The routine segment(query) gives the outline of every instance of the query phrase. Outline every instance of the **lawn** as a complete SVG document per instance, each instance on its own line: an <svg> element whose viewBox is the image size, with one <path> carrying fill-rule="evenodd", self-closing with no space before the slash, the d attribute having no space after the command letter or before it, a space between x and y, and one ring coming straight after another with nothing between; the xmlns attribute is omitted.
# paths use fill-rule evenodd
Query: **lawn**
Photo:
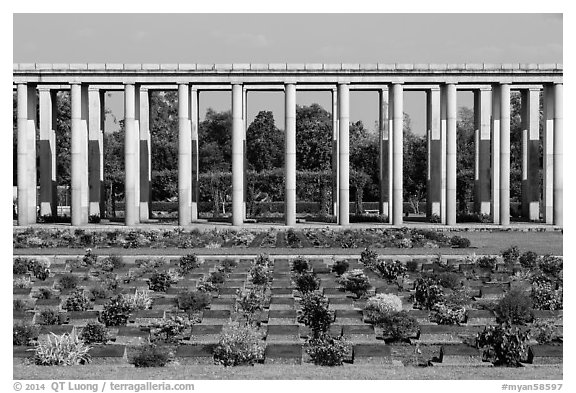
<svg viewBox="0 0 576 393"><path fill-rule="evenodd" d="M345 365L341 367L323 367L307 364L298 366L278 365L262 365L226 368L214 365L170 366L162 368L136 368L126 365L97 365L62 367L53 367L22 365L13 365L13 379L44 379L51 380L72 379L101 379L105 375L107 380L121 380L125 379L136 380L219 380L223 379L236 380L336 380L340 379L361 380L559 380L563 378L562 366L506 368L494 367L428 367L424 368L369 365Z"/></svg>

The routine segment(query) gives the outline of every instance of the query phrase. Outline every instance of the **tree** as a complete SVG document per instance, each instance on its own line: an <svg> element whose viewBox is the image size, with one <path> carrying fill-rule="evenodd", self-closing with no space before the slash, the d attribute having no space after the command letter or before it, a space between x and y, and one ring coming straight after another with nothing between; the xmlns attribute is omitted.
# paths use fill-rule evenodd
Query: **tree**
<svg viewBox="0 0 576 393"><path fill-rule="evenodd" d="M231 148L232 118L231 111L217 112L209 107L206 114L205 120L199 123L199 167L201 172L220 171L231 171L231 166L232 155Z"/></svg>
<svg viewBox="0 0 576 393"><path fill-rule="evenodd" d="M419 213L419 202L426 196L427 178L427 141L425 135L417 135L412 132L410 117L404 112L403 143L403 200L410 202L415 213Z"/></svg>
<svg viewBox="0 0 576 393"><path fill-rule="evenodd" d="M467 107L460 107L458 112L457 129L457 201L458 211L468 213L468 202L473 199L473 195L475 176L475 132L474 111Z"/></svg>
<svg viewBox="0 0 576 393"><path fill-rule="evenodd" d="M313 171L324 170L328 170L331 168L332 148L332 115L319 105L315 103L309 106L296 106L296 140L297 170L309 170Z"/></svg>
<svg viewBox="0 0 576 393"><path fill-rule="evenodd" d="M254 120L250 125L246 133L247 143L247 157L249 168L258 171L268 170L276 168L282 167L284 162L284 137L281 131L275 125L273 114L271 111L260 111Z"/></svg>

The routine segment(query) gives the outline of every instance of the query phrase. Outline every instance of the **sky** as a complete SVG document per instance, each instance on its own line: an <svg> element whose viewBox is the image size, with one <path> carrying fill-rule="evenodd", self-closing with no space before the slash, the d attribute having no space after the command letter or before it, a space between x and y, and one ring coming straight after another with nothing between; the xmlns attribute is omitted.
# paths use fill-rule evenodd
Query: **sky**
<svg viewBox="0 0 576 393"><path fill-rule="evenodd" d="M406 63L562 63L562 14L388 14L375 13L371 14L13 14L13 62L80 63L94 62L125 63ZM351 121L361 120L367 128L373 129L378 116L377 92L352 92L350 106ZM248 98L249 123L260 110L273 110L277 126L283 130L284 105L282 92L252 92ZM415 133L425 133L425 96L423 92L406 92L405 97L405 111L411 118ZM200 95L201 119L209 106L217 110L229 110L231 106L230 93L207 92ZM307 105L316 102L331 111L330 92L297 92L297 105ZM122 93L113 93L105 102L112 112L105 125L110 131L118 127L112 120L123 118ZM472 106L472 93L458 93L458 106Z"/></svg>

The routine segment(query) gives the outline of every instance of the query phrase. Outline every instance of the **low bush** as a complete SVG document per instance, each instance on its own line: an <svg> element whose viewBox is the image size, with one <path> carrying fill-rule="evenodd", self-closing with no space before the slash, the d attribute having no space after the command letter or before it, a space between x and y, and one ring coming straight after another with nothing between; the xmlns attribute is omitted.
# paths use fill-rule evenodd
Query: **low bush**
<svg viewBox="0 0 576 393"><path fill-rule="evenodd" d="M14 260L13 265L13 275L23 275L28 273L28 259L19 257Z"/></svg>
<svg viewBox="0 0 576 393"><path fill-rule="evenodd" d="M520 255L519 248L516 246L512 246L507 249L503 251L502 252L501 254L505 263L511 265L515 264L519 259Z"/></svg>
<svg viewBox="0 0 576 393"><path fill-rule="evenodd" d="M150 297L149 290L136 288L134 295L125 295L125 299L129 306L131 310L135 311L138 310L146 310L151 308L152 304L152 298Z"/></svg>
<svg viewBox="0 0 576 393"><path fill-rule="evenodd" d="M228 273L232 272L233 269L237 266L237 262L233 259L224 259L221 264L221 268L223 272Z"/></svg>
<svg viewBox="0 0 576 393"><path fill-rule="evenodd" d="M404 276L407 270L406 266L399 261L389 261L379 260L374 266L377 272L381 274L383 278L387 279L390 282L396 281L400 277Z"/></svg>
<svg viewBox="0 0 576 393"><path fill-rule="evenodd" d="M109 340L109 336L108 329L102 324L94 322L89 322L81 331L80 338L87 344L99 343L104 344Z"/></svg>
<svg viewBox="0 0 576 393"><path fill-rule="evenodd" d="M236 322L232 322L225 326L222 333L218 344L214 350L214 361L227 367L228 366L251 365L264 359L264 342L261 340L262 336L260 332L252 326L245 326Z"/></svg>
<svg viewBox="0 0 576 393"><path fill-rule="evenodd" d="M13 345L18 346L23 346L32 345L33 341L37 339L39 332L39 328L33 324L25 323L13 323Z"/></svg>
<svg viewBox="0 0 576 393"><path fill-rule="evenodd" d="M175 281L173 277L169 273L165 272L157 272L153 273L148 282L150 290L157 292L165 292Z"/></svg>
<svg viewBox="0 0 576 393"><path fill-rule="evenodd" d="M415 305L417 308L421 308L429 310L433 309L435 305L444 301L444 292L442 288L435 279L429 278L419 277L415 282L415 291L414 295Z"/></svg>
<svg viewBox="0 0 576 393"><path fill-rule="evenodd" d="M556 278L560 278L560 274L563 269L563 262L561 258L556 257L549 255L544 255L539 258L537 264L540 270L545 274Z"/></svg>
<svg viewBox="0 0 576 393"><path fill-rule="evenodd" d="M445 304L439 303L435 305L435 306L430 318L431 322L434 322L440 325L459 325L466 321L466 310L464 307L452 306L448 306Z"/></svg>
<svg viewBox="0 0 576 393"><path fill-rule="evenodd" d="M303 257L300 256L293 260L292 265L292 271L298 273L302 273L309 270L310 267L307 259Z"/></svg>
<svg viewBox="0 0 576 393"><path fill-rule="evenodd" d="M59 325L63 322L60 314L58 311L51 309L44 309L38 314L36 318L36 322L41 325Z"/></svg>
<svg viewBox="0 0 576 393"><path fill-rule="evenodd" d="M324 295L314 292L303 295L301 302L301 311L299 315L299 321L311 329L313 338L317 338L326 333L334 319L334 316L328 308L328 300Z"/></svg>
<svg viewBox="0 0 576 393"><path fill-rule="evenodd" d="M89 248L85 250L85 254L82 259L83 265L86 266L95 266L97 261L97 256L91 251L93 250ZM92 244L92 241L88 242Z"/></svg>
<svg viewBox="0 0 576 393"><path fill-rule="evenodd" d="M539 255L532 251L526 251L526 252L522 254L519 258L519 262L521 266L528 269L532 269L537 266L538 256Z"/></svg>
<svg viewBox="0 0 576 393"><path fill-rule="evenodd" d="M13 288L20 288L18 289L31 288L32 286L32 282L29 276L23 276L22 277L18 277L13 279Z"/></svg>
<svg viewBox="0 0 576 393"><path fill-rule="evenodd" d="M39 288L39 289L36 295L34 296L38 299L48 300L53 298L54 294L50 289L46 288Z"/></svg>
<svg viewBox="0 0 576 393"><path fill-rule="evenodd" d="M406 262L406 267L408 272L416 272L418 269L419 268L418 263L416 260L410 260Z"/></svg>
<svg viewBox="0 0 576 393"><path fill-rule="evenodd" d="M559 310L563 308L563 291L562 287L556 290L554 286L549 282L542 282L533 284L530 296L532 300L534 308L540 310Z"/></svg>
<svg viewBox="0 0 576 393"><path fill-rule="evenodd" d="M497 262L497 258L492 256L481 256L483 257L479 257L476 261L477 266L484 269L489 269L493 271L496 269Z"/></svg>
<svg viewBox="0 0 576 393"><path fill-rule="evenodd" d="M547 344L549 343L563 341L563 337L562 328L554 325L554 323L549 321L537 320L532 325L530 328L530 336L534 338L539 344Z"/></svg>
<svg viewBox="0 0 576 393"><path fill-rule="evenodd" d="M377 325L382 328L383 335L392 341L399 341L406 340L416 335L419 327L417 320L405 311L401 311L388 314L385 317L378 321Z"/></svg>
<svg viewBox="0 0 576 393"><path fill-rule="evenodd" d="M299 274L295 274L293 278L294 283L297 290L304 294L318 290L320 286L320 281L316 274L306 271Z"/></svg>
<svg viewBox="0 0 576 393"><path fill-rule="evenodd" d="M68 297L66 299L62 307L64 309L67 311L86 311L91 308L91 304L89 299L84 293L84 289L77 289Z"/></svg>
<svg viewBox="0 0 576 393"><path fill-rule="evenodd" d="M266 299L265 293L262 287L256 287L248 289L238 289L237 294L236 310L241 312L247 323L247 324L251 324L254 320L255 314L258 312L263 310L265 305Z"/></svg>
<svg viewBox="0 0 576 393"><path fill-rule="evenodd" d="M312 338L307 341L306 352L310 357L314 364L322 366L339 366L343 364L344 359L350 355L351 351L351 345L342 337L333 337L327 334L325 334L316 338Z"/></svg>
<svg viewBox="0 0 576 393"><path fill-rule="evenodd" d="M129 358L129 362L138 368L143 367L164 367L170 360L170 354L167 349L161 346L157 346L153 344L147 344L136 347L133 355Z"/></svg>
<svg viewBox="0 0 576 393"><path fill-rule="evenodd" d="M70 274L64 274L64 275L60 277L58 281L58 285L61 290L71 290L76 289L79 284L79 280L77 276Z"/></svg>
<svg viewBox="0 0 576 393"><path fill-rule="evenodd" d="M525 324L530 322L534 319L533 312L533 305L530 297L520 290L512 290L505 295L499 302L495 310L498 323L521 324Z"/></svg>
<svg viewBox="0 0 576 393"><path fill-rule="evenodd" d="M219 285L224 283L226 276L226 274L222 271L213 271L215 272L211 272L208 278L208 281L215 285Z"/></svg>
<svg viewBox="0 0 576 393"><path fill-rule="evenodd" d="M178 295L177 300L178 308L190 314L198 312L204 309L210 305L211 296L207 292L199 291L190 291L186 290L188 291L183 292Z"/></svg>
<svg viewBox="0 0 576 393"><path fill-rule="evenodd" d="M466 248L470 247L470 240L466 238L458 236L453 236L450 240L450 245L455 248Z"/></svg>
<svg viewBox="0 0 576 393"><path fill-rule="evenodd" d="M253 262L254 265L257 265L266 267L270 266L271 262L270 257L266 254L259 254L258 257L255 258Z"/></svg>
<svg viewBox="0 0 576 393"><path fill-rule="evenodd" d="M479 333L476 338L476 347L484 349L484 358L492 362L498 366L520 366L521 360L525 359L527 354L529 335L529 331L523 331L517 327L513 327L506 323L496 326L486 326L483 332Z"/></svg>
<svg viewBox="0 0 576 393"><path fill-rule="evenodd" d="M438 284L445 288L455 290L461 288L463 284L461 275L457 273L451 272L443 272L435 275L434 277Z"/></svg>
<svg viewBox="0 0 576 393"><path fill-rule="evenodd" d="M104 305L104 309L100 315L101 321L107 326L120 326L125 325L129 317L132 310L128 302L123 295L120 294L112 298L108 303Z"/></svg>
<svg viewBox="0 0 576 393"><path fill-rule="evenodd" d="M271 276L270 271L267 265L259 264L253 264L250 270L250 274L251 280L254 285L258 285L262 286L267 285L269 281Z"/></svg>
<svg viewBox="0 0 576 393"><path fill-rule="evenodd" d="M357 299L359 299L366 294L370 286L370 283L368 278L361 269L355 269L345 273L338 279L338 283L347 291L349 291L355 294Z"/></svg>
<svg viewBox="0 0 576 393"><path fill-rule="evenodd" d="M332 268L332 272L336 273L339 276L343 274L348 270L349 266L349 265L348 261L344 260L338 260L333 264Z"/></svg>
<svg viewBox="0 0 576 393"><path fill-rule="evenodd" d="M391 314L402 310L402 301L397 295L391 294L385 294L381 293L369 298L366 303L364 310L366 317L373 323L377 324L387 316Z"/></svg>
<svg viewBox="0 0 576 393"><path fill-rule="evenodd" d="M64 365L68 366L89 363L91 359L88 352L90 347L79 338L76 332L76 328L74 326L71 333L65 333L59 336L53 333L49 335L47 340L43 340L35 347L33 361L37 365L43 365L47 366L56 365Z"/></svg>
<svg viewBox="0 0 576 393"><path fill-rule="evenodd" d="M167 343L177 342L178 340L182 338L181 335L186 329L190 327L190 321L177 315L173 315L167 318L164 318L159 321L152 323L150 326L151 337L153 342L161 341Z"/></svg>
<svg viewBox="0 0 576 393"><path fill-rule="evenodd" d="M368 248L367 248L361 252L361 255L360 262L364 264L365 266L370 267L374 265L375 265L378 260L378 254Z"/></svg>
<svg viewBox="0 0 576 393"><path fill-rule="evenodd" d="M181 257L180 258L178 262L178 273L183 276L184 276L189 273L194 269L199 267L201 265L200 264L196 255L194 254L189 254Z"/></svg>
<svg viewBox="0 0 576 393"><path fill-rule="evenodd" d="M105 272L110 272L116 269L117 269L121 268L124 264L123 263L122 257L121 257L117 255L111 255L104 258L103 258L95 263L96 267Z"/></svg>

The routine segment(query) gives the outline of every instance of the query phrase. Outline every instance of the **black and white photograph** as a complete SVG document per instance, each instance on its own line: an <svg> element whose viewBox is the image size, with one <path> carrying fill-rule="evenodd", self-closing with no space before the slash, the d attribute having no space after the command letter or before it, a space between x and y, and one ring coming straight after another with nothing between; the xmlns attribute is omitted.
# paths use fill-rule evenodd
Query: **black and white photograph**
<svg viewBox="0 0 576 393"><path fill-rule="evenodd" d="M143 13L132 7L121 12L60 9L12 13L13 182L3 195L12 195L12 361L4 367L8 391L267 391L274 389L410 391L572 391L562 369L573 353L564 346L564 329L572 320L564 311L564 222L569 222L570 198L564 204L564 151L569 188L572 120L568 119L565 139L563 110L572 113L564 87L564 25L569 23L562 11L502 12L495 8L482 12L391 12L382 7L335 13L328 7L280 12L222 7L205 12L162 10ZM254 381L252 385L233 385L237 380Z"/></svg>

